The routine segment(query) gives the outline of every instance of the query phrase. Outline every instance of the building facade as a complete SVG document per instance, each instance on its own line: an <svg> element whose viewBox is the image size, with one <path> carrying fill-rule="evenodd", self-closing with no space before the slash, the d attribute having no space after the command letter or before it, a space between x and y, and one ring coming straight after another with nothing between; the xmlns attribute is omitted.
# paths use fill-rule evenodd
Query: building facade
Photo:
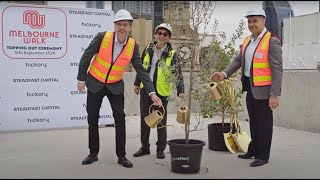
<svg viewBox="0 0 320 180"><path fill-rule="evenodd" d="M294 14L291 7L289 3L289 1L263 1L263 9L265 10L266 16L266 27L269 31L277 36L281 41L282 43L283 39L283 19L292 16L293 18Z"/></svg>
<svg viewBox="0 0 320 180"><path fill-rule="evenodd" d="M116 12L121 9L125 9L129 11L129 12L137 15L150 16L153 23L152 24L152 29L153 29L157 26L163 22L164 12L164 1L112 1L112 9L115 13Z"/></svg>

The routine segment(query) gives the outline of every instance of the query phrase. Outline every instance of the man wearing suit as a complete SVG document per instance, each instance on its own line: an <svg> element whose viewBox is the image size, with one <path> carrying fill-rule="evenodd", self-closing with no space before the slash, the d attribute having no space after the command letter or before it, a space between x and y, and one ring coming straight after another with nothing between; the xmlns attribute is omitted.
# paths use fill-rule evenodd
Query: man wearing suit
<svg viewBox="0 0 320 180"><path fill-rule="evenodd" d="M278 97L281 95L281 90L283 69L282 64L282 52L280 40L269 32L265 27L266 16L264 11L261 8L247 11L246 17L248 21L248 27L252 34L245 39L242 45L242 49L238 56L237 56L223 72L215 72L212 77L214 81L219 81L229 77L241 67L242 71L241 82L242 80L242 91L247 91L246 101L250 122L250 131L252 140L249 145L247 154L238 155L239 158L248 159L255 157L255 160L249 165L252 167L261 166L269 162L272 137L273 121L273 110L278 107L279 103Z"/></svg>
<svg viewBox="0 0 320 180"><path fill-rule="evenodd" d="M162 101L156 94L151 80L147 72L142 66L140 57L138 44L129 35L132 27L133 19L130 13L123 9L118 11L115 15L114 24L115 22L115 32L101 32L97 34L83 54L80 61L77 79L78 79L77 87L79 91L84 92L86 85L88 89L87 96L87 104L89 140L89 145L90 153L82 162L83 165L90 164L98 160L99 147L99 131L98 127L99 113L104 96L108 97L112 109L115 122L116 136L116 153L118 157L118 164L129 168L133 167L132 163L125 157L126 153L125 149L126 137L125 117L124 108L124 83L122 79L125 69L130 61L137 72L138 78L145 84L146 90L153 102L157 105L162 105ZM92 61L90 60L94 57Z"/></svg>

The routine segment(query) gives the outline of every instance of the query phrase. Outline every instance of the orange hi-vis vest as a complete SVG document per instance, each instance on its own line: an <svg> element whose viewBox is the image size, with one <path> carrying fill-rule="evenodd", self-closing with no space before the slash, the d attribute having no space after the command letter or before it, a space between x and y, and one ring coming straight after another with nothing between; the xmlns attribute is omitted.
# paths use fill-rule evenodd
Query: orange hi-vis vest
<svg viewBox="0 0 320 180"><path fill-rule="evenodd" d="M271 33L268 31L263 37L258 45L254 54L252 67L253 69L253 82L254 86L267 86L272 84L270 63L268 56L269 46L271 37ZM246 48L250 41L250 36L247 36L242 45L242 57L244 57L244 52Z"/></svg>
<svg viewBox="0 0 320 180"><path fill-rule="evenodd" d="M129 37L127 43L124 48L123 50L113 64L112 53L114 35L116 33L110 32L106 32L100 46L99 53L96 53L89 70L89 73L98 80L103 83L114 83L119 81L122 80L123 75L126 67L131 60L133 55L135 44L135 40Z"/></svg>

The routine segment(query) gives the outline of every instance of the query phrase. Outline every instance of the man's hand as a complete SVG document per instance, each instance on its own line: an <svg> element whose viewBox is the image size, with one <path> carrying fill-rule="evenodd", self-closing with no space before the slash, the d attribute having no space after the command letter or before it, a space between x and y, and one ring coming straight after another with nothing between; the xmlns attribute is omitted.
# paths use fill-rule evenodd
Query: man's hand
<svg viewBox="0 0 320 180"><path fill-rule="evenodd" d="M77 86L78 91L83 92L85 92L85 83L83 82L79 82L78 81Z"/></svg>
<svg viewBox="0 0 320 180"><path fill-rule="evenodd" d="M150 95L151 99L152 100L154 105L161 106L162 106L162 102L160 98L154 93Z"/></svg>
<svg viewBox="0 0 320 180"><path fill-rule="evenodd" d="M224 80L225 77L223 73L221 72L214 72L212 76L213 77L211 77L214 82L219 82L223 80Z"/></svg>
<svg viewBox="0 0 320 180"><path fill-rule="evenodd" d="M134 86L134 92L137 96L139 94L140 88L139 86Z"/></svg>
<svg viewBox="0 0 320 180"><path fill-rule="evenodd" d="M271 110L272 110L276 109L279 105L279 102L277 96L270 96L269 101L269 106Z"/></svg>

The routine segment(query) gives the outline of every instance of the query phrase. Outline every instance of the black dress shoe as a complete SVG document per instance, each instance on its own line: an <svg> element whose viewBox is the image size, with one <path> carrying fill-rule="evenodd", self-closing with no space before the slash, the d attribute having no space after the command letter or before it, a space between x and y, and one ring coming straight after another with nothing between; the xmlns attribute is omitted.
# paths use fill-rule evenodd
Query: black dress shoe
<svg viewBox="0 0 320 180"><path fill-rule="evenodd" d="M255 156L248 153L247 153L245 154L238 155L238 158L245 159L249 159Z"/></svg>
<svg viewBox="0 0 320 180"><path fill-rule="evenodd" d="M157 158L160 159L164 159L165 157L165 156L164 152L160 151L157 151Z"/></svg>
<svg viewBox="0 0 320 180"><path fill-rule="evenodd" d="M251 163L250 164L251 167L255 167L264 165L264 164L268 163L268 160L254 159L256 160Z"/></svg>
<svg viewBox="0 0 320 180"><path fill-rule="evenodd" d="M130 161L125 158L127 157L118 157L118 164L122 164L121 165L128 168L132 168L133 166L133 165Z"/></svg>
<svg viewBox="0 0 320 180"><path fill-rule="evenodd" d="M136 154L135 152L133 156L136 157L138 157L150 154L150 150L148 148L147 150L145 149L140 148L138 152L137 150Z"/></svg>
<svg viewBox="0 0 320 180"><path fill-rule="evenodd" d="M92 163L98 160L98 156L95 154L90 154L82 161L82 165L87 165Z"/></svg>

